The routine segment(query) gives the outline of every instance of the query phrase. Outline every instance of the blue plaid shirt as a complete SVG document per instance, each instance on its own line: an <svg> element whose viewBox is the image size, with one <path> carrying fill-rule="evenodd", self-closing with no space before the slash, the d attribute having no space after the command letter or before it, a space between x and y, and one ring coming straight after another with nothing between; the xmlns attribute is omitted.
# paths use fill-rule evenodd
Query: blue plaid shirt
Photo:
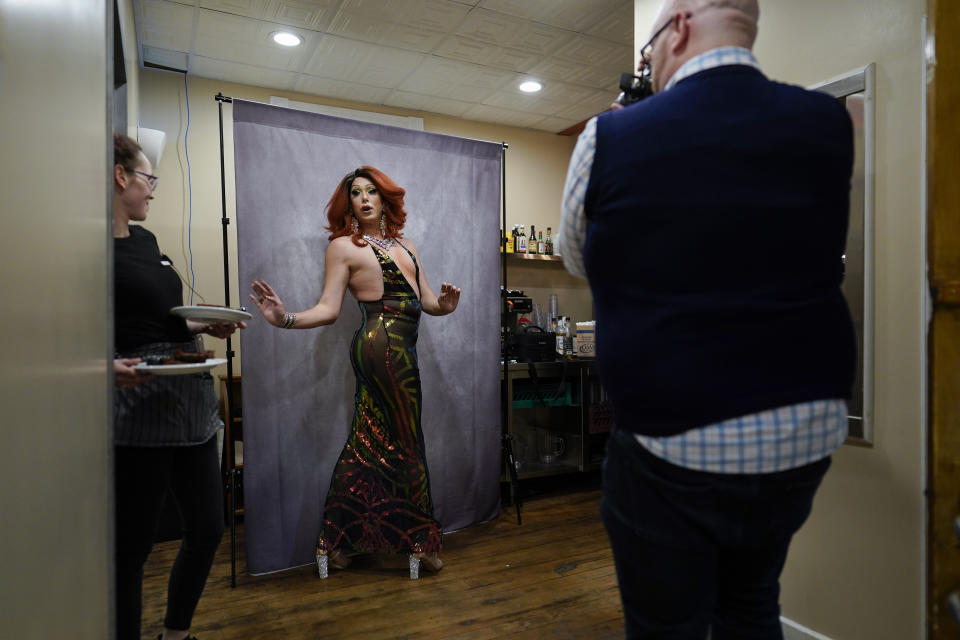
<svg viewBox="0 0 960 640"><path fill-rule="evenodd" d="M714 473L754 474L781 471L806 465L826 457L842 444L847 434L847 405L844 399L824 399L781 407L693 429L678 435L665 437L635 436L641 445L657 456L679 466ZM558 232L557 245L567 270L574 275L586 278L582 255L587 225L583 204L596 150L596 118L591 118L578 139L569 164L563 196L561 221ZM664 92L685 78L701 71L725 65L746 65L761 69L751 50L738 47L722 47L708 51L689 60L677 70L664 87Z"/></svg>

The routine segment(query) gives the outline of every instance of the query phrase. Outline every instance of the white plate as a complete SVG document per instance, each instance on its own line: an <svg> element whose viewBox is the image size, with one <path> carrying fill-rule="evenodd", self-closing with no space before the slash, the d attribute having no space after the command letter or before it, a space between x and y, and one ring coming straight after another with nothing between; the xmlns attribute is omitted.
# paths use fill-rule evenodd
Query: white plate
<svg viewBox="0 0 960 640"><path fill-rule="evenodd" d="M228 360L221 358L212 358L200 363L193 363L162 365L149 365L145 363L139 363L132 368L145 373L149 373L157 375L181 375L206 372L220 365L225 364Z"/></svg>
<svg viewBox="0 0 960 640"><path fill-rule="evenodd" d="M186 319L211 322L238 322L248 320L252 318L251 314L245 311L224 307L202 306L178 306L170 309L170 313Z"/></svg>

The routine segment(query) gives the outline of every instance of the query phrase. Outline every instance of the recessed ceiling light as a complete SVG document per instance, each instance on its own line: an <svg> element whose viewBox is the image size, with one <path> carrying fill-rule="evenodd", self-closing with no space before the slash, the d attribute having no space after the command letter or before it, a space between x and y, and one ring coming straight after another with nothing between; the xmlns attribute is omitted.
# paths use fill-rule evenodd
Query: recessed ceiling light
<svg viewBox="0 0 960 640"><path fill-rule="evenodd" d="M543 85L539 82L534 80L527 80L520 84L519 87L520 90L527 93L533 93L537 92L541 90Z"/></svg>
<svg viewBox="0 0 960 640"><path fill-rule="evenodd" d="M302 41L300 37L292 33L282 31L278 31L271 34L273 40L280 45L291 47L300 45Z"/></svg>

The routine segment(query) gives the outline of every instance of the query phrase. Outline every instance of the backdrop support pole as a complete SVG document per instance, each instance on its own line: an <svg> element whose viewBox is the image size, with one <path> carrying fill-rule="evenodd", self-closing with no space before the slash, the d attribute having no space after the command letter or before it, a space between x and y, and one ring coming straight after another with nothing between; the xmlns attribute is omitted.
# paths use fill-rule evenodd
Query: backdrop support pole
<svg viewBox="0 0 960 640"><path fill-rule="evenodd" d="M232 103L232 99L219 92L214 98L218 103L220 156L221 192L221 211L224 283L224 306L230 307L229 263L228 258L228 226L230 221L226 212L226 196L223 125L223 102ZM229 489L228 513L230 532L231 587L236 588L236 517L237 471L235 460L235 453L232 437L225 437L223 445L227 450L227 469L221 472L225 474ZM232 339L228 336L226 340L227 377L225 406L229 409L224 413L229 421L233 419L233 371L232 362L234 354L232 347ZM231 425L225 425L225 435L229 435L232 431Z"/></svg>
<svg viewBox="0 0 960 640"><path fill-rule="evenodd" d="M513 398L508 398L509 378L509 365L507 356L505 327L503 326L507 311L507 281L506 222L506 179L505 162L508 143L502 141L501 156L501 164L502 228L500 240L501 244L501 315L502 333L501 346L502 368L501 399L501 418L502 430L501 434L503 458L506 466L510 485L510 496L516 508L517 520L518 525L522 524L521 513L521 502L516 464L512 444L512 436L508 429L509 403Z"/></svg>

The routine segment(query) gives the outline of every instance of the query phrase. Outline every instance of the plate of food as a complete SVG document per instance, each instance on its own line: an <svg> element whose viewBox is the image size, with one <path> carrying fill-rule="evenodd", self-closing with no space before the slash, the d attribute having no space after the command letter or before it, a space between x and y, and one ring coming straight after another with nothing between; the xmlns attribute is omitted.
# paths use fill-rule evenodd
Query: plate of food
<svg viewBox="0 0 960 640"><path fill-rule="evenodd" d="M182 375L206 372L220 365L225 364L228 360L221 358L212 358L213 351L200 352L184 352L177 349L172 356L148 356L143 358L141 363L136 364L133 368L139 371L156 375Z"/></svg>
<svg viewBox="0 0 960 640"><path fill-rule="evenodd" d="M249 320L253 317L251 314L243 309L237 309L216 305L199 304L199 305L176 306L170 309L170 313L183 318L203 322L237 322Z"/></svg>

